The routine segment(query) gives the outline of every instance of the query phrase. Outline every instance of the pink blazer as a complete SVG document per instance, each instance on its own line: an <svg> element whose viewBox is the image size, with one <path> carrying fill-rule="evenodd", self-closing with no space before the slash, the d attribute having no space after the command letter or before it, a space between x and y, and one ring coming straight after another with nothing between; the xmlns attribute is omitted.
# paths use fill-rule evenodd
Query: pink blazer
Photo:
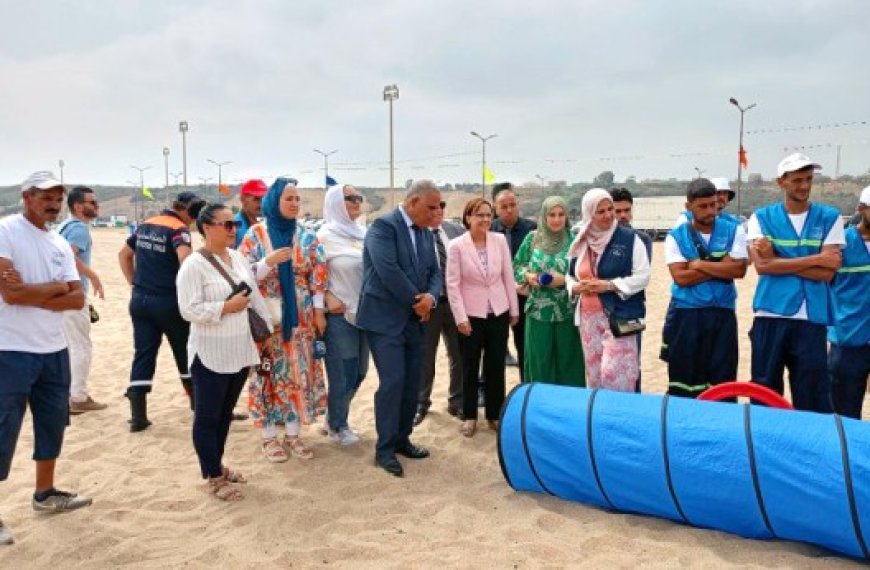
<svg viewBox="0 0 870 570"><path fill-rule="evenodd" d="M487 242L488 270L484 270L469 231L449 242L447 256L446 287L451 309L457 324L468 321L470 317L487 318L489 305L494 315L499 315L509 310L510 316L519 316L518 299L513 271L511 254L504 235L494 232L487 232Z"/></svg>

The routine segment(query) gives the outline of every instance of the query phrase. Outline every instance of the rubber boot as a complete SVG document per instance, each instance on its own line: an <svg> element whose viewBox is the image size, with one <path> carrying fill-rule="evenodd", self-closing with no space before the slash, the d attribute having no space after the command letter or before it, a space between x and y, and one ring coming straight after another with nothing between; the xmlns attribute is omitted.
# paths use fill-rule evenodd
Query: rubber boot
<svg viewBox="0 0 870 570"><path fill-rule="evenodd" d="M130 431L135 433L147 429L151 424L147 417L147 393L143 392L128 392L125 395L130 401L131 410Z"/></svg>
<svg viewBox="0 0 870 570"><path fill-rule="evenodd" d="M181 378L181 382L183 386L184 391L189 399L189 403L191 411L195 411L194 398L194 393L192 381L190 378Z"/></svg>

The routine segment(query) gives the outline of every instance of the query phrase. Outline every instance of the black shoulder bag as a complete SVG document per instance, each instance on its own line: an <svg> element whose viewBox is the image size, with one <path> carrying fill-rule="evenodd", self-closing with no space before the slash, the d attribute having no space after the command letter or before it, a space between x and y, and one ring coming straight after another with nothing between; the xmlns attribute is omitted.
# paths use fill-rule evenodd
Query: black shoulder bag
<svg viewBox="0 0 870 570"><path fill-rule="evenodd" d="M272 335L266 322L250 305L247 309L248 319L253 339L256 343L262 343ZM242 282L238 284L234 282L222 265L217 260L211 252L204 248L198 251L205 259L209 261L229 284L231 285L232 291L228 299L240 292L246 289L250 295L250 289L246 283Z"/></svg>

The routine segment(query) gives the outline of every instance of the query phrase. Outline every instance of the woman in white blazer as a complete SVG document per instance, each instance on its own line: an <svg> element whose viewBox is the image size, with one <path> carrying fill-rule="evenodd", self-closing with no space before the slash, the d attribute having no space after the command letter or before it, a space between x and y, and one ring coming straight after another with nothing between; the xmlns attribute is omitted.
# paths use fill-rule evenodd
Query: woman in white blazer
<svg viewBox="0 0 870 570"><path fill-rule="evenodd" d="M466 204L463 215L463 224L469 230L448 245L446 284L451 309L457 325L462 363L464 422L460 432L467 437L472 437L476 431L477 417L477 380L482 356L486 389L485 415L490 429L497 429L499 416L505 393L505 363L509 326L516 324L519 317L518 301L510 251L504 235L490 231L493 209L489 202L481 198L474 198Z"/></svg>

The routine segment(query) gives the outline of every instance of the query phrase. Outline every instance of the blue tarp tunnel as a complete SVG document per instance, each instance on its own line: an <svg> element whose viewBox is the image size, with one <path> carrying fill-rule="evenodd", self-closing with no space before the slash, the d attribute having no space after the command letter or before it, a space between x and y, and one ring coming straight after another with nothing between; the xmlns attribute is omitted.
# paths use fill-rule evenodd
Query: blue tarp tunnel
<svg viewBox="0 0 870 570"><path fill-rule="evenodd" d="M870 536L870 424L838 416L729 403L710 402L663 396L634 394L533 383L520 385L511 392L504 406L498 437L499 458L506 481L516 490L543 493L608 509L650 515L752 538L775 538L812 543L852 557L869 559L867 540Z"/></svg>

